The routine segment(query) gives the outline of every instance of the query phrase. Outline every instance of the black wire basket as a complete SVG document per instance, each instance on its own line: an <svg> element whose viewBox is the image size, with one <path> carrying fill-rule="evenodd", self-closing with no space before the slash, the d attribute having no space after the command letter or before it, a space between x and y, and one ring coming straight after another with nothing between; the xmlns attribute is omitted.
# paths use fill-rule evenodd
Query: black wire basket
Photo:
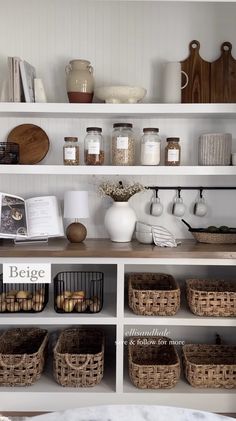
<svg viewBox="0 0 236 421"><path fill-rule="evenodd" d="M57 313L97 313L101 311L103 306L104 275L102 272L78 271L59 272L54 279L54 308Z"/></svg>
<svg viewBox="0 0 236 421"><path fill-rule="evenodd" d="M19 164L20 154L19 146L17 143L11 142L0 142L0 164Z"/></svg>
<svg viewBox="0 0 236 421"><path fill-rule="evenodd" d="M49 292L49 288L48 284L4 284L2 280L2 276L1 274L0 285L0 313L38 313L43 311L46 306L48 302Z"/></svg>

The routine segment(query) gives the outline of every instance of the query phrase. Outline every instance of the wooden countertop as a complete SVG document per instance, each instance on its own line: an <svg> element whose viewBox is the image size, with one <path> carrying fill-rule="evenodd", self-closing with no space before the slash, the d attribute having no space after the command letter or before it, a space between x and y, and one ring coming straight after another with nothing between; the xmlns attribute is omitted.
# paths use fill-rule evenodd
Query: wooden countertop
<svg viewBox="0 0 236 421"><path fill-rule="evenodd" d="M15 257L19 258L32 257L77 258L158 258L185 258L220 259L236 259L236 244L230 244L226 245L197 243L193 240L182 240L182 244L175 248L160 248L153 245L145 245L134 241L130 243L114 243L107 239L87 239L84 243L74 244L70 243L64 239L50 239L48 243L25 244L15 245L12 241L6 240L1 241L0 246L0 257L6 257L10 258Z"/></svg>

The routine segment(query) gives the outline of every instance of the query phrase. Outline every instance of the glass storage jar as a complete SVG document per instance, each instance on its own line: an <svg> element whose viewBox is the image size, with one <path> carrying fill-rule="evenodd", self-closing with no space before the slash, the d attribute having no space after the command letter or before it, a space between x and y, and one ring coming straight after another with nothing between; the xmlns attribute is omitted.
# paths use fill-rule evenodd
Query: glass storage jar
<svg viewBox="0 0 236 421"><path fill-rule="evenodd" d="M160 164L161 138L160 140L159 133L158 135L159 129L157 128L144 128L143 131L143 135L141 141L141 165L149 165L151 166Z"/></svg>
<svg viewBox="0 0 236 421"><path fill-rule="evenodd" d="M79 165L79 147L78 138L76 137L65 137L64 139L65 143L63 149L63 153L64 165Z"/></svg>
<svg viewBox="0 0 236 421"><path fill-rule="evenodd" d="M135 164L135 140L132 128L134 126L129 123L113 123L112 144L112 154L111 159L112 165L123 166L121 165L127 166L131 166Z"/></svg>
<svg viewBox="0 0 236 421"><path fill-rule="evenodd" d="M180 165L181 153L181 147L179 144L180 139L176 137L166 138L167 144L167 145L165 149L165 165L170 166L178 166Z"/></svg>
<svg viewBox="0 0 236 421"><path fill-rule="evenodd" d="M104 143L102 133L102 129L98 127L89 127L86 129L87 133L87 134L84 141L84 160L86 165L102 165L104 162Z"/></svg>

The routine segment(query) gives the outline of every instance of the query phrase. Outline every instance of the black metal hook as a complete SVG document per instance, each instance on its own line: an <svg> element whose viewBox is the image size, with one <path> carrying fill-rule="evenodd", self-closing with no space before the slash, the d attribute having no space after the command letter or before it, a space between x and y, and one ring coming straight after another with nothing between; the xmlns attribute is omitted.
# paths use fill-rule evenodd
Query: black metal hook
<svg viewBox="0 0 236 421"><path fill-rule="evenodd" d="M202 187L199 189L200 193L200 197L202 200L203 196L203 188Z"/></svg>
<svg viewBox="0 0 236 421"><path fill-rule="evenodd" d="M178 187L177 191L178 189L178 198L181 198L181 187Z"/></svg>

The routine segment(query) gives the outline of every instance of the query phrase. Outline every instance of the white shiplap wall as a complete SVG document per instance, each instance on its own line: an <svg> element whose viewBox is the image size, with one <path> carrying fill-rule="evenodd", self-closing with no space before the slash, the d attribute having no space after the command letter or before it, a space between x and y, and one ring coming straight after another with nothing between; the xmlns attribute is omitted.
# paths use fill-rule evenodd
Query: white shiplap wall
<svg viewBox="0 0 236 421"><path fill-rule="evenodd" d="M236 4L220 3L153 2L82 0L0 0L0 84L6 76L6 56L21 56L36 66L38 76L43 78L49 101L67 102L64 67L71 58L88 58L95 68L96 85L111 84L136 84L146 87L148 91L146 101L161 101L163 62L184 59L188 54L188 43L193 39L198 39L201 43L201 55L209 61L218 58L221 43L226 40L233 42L233 52L236 57L236 28L235 24ZM87 188L91 191L90 195L91 217L87 224L90 237L106 235L103 225L103 218L108 203L98 197L96 190L99 180L92 177L52 176L0 176L0 190L22 195L26 197L43 194L56 194L62 199L64 191L71 188ZM133 120L137 140L137 152L142 126L153 125L159 127L164 146L164 137L173 135L182 137L182 164L193 164L197 162L197 141L199 134L209 131L230 131L236 139L236 124L235 120L185 119L167 119L149 120ZM43 163L62 163L63 136L78 135L82 147L86 127L95 124L103 127L106 143L107 161L109 154L110 135L113 121L108 120L0 118L0 138L4 140L11 129L18 124L31 122L39 125L49 134L51 145L50 152ZM195 225L224 224L235 225L236 193L210 193L206 195L211 208L208 217L203 219L197 218L187 213L186 218ZM144 195L142 201L134 197L132 204L136 210L139 218L148 222L159 223L170 227L179 238L188 235L185 229L170 213L170 203L173 199L173 192L166 192L161 195L165 205L165 214L160 218L149 217L147 211L150 194ZM186 179L142 177L138 179L146 184L228 184L232 184L236 181L231 178L204 178L194 177ZM183 193L188 208L192 208L196 193ZM234 149L236 152L236 143L234 139Z"/></svg>

